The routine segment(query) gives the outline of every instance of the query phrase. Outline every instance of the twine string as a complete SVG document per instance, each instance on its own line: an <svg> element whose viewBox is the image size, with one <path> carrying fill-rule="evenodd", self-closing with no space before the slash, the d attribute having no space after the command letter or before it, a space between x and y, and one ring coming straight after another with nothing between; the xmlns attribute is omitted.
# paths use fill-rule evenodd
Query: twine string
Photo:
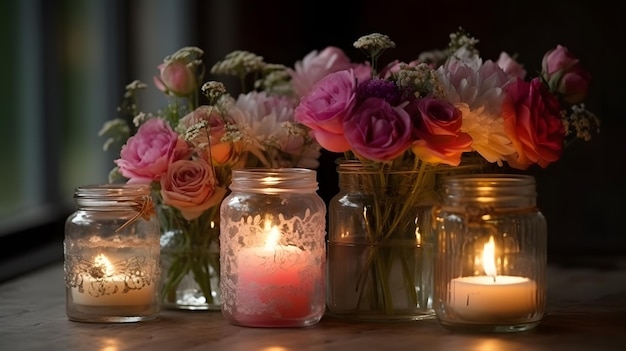
<svg viewBox="0 0 626 351"><path fill-rule="evenodd" d="M123 230L141 217L142 218L147 221L149 221L151 217L155 214L154 204L152 200L151 196L147 195L147 196L142 197L142 201L137 202L131 206L137 213L118 228L115 232L117 233Z"/></svg>

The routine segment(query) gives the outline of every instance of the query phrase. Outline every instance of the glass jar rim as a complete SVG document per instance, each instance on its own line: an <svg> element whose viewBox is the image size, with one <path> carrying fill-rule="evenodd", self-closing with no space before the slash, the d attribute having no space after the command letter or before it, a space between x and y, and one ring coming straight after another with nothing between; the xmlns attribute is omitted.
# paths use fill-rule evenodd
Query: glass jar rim
<svg viewBox="0 0 626 351"><path fill-rule="evenodd" d="M471 174L451 175L443 177L442 184L445 186L452 186L463 187L467 186L476 187L498 187L521 186L535 186L536 182L534 177L530 175L516 174Z"/></svg>
<svg viewBox="0 0 626 351"><path fill-rule="evenodd" d="M534 202L537 195L536 188L536 182L534 176L519 174L464 174L460 175L451 175L447 176L442 179L442 195L444 203L453 203L458 201L465 202L467 201L488 204L498 204L502 205L506 204L515 205L523 199L527 199L527 201Z"/></svg>
<svg viewBox="0 0 626 351"><path fill-rule="evenodd" d="M358 160L339 159L335 161L337 165L336 169L338 173L342 174L380 174L381 172L385 174L396 174L417 173L422 172L418 169L409 167L393 168L386 169L377 167L369 167ZM436 170L438 166L432 164L432 170Z"/></svg>
<svg viewBox="0 0 626 351"><path fill-rule="evenodd" d="M126 183L122 184L116 183L110 184L93 184L77 186L75 189L74 198L77 199L90 199L113 198L120 200L131 200L135 198L150 195L150 185L146 184L130 184Z"/></svg>
<svg viewBox="0 0 626 351"><path fill-rule="evenodd" d="M266 193L275 193L299 191L315 192L318 188L316 177L318 173L314 170L303 168L243 168L232 171L232 181L229 187L232 191L248 191Z"/></svg>
<svg viewBox="0 0 626 351"><path fill-rule="evenodd" d="M126 184L113 183L111 184L92 184L79 186L75 188L74 199L80 209L88 209L86 208L105 210L110 210L126 208L132 208L138 211L149 213L152 211L153 205L150 185L146 184Z"/></svg>

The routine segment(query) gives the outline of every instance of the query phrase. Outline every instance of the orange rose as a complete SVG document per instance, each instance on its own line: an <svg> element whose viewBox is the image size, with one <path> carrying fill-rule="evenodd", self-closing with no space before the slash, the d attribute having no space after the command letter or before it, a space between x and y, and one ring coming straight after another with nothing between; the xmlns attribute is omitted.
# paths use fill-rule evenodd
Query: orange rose
<svg viewBox="0 0 626 351"><path fill-rule="evenodd" d="M202 122L206 122L206 132L196 133L194 137L188 141L195 147L199 155L209 162L216 165L223 165L229 162L236 162L241 152L242 147L236 143L229 141L221 141L226 132L225 127L226 122L224 118L215 107L203 105L197 108L182 118L178 124L179 128L184 129L192 128Z"/></svg>
<svg viewBox="0 0 626 351"><path fill-rule="evenodd" d="M221 166L226 164L230 162L236 163L240 156L243 151L243 145L239 143L227 141L228 142L222 142L211 144L210 149L205 150L211 154L207 156L212 160L213 164Z"/></svg>

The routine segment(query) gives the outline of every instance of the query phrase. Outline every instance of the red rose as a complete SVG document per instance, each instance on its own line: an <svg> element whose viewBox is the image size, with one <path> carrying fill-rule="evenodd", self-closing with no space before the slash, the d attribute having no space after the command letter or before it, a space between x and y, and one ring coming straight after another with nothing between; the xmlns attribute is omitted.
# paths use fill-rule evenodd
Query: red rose
<svg viewBox="0 0 626 351"><path fill-rule="evenodd" d="M471 151L472 139L469 134L460 131L462 124L462 112L448 102L430 97L427 97L413 102L407 108L417 108L415 127L414 133L417 138L412 145L412 151L419 158L427 162L436 164L441 163L457 167L460 163L462 153Z"/></svg>
<svg viewBox="0 0 626 351"><path fill-rule="evenodd" d="M507 95L503 103L502 111L505 131L513 143L516 153L507 157L507 160L512 167L520 169L525 169L535 162L542 167L558 160L562 153L565 132L560 115L561 108L555 96L548 91L538 78L534 78L531 82L526 82L520 79L506 87Z"/></svg>

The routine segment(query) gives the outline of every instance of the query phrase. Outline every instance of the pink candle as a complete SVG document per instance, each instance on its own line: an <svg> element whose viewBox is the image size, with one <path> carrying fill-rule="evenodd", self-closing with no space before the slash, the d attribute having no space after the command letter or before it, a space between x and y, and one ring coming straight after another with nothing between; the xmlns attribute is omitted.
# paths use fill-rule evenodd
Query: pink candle
<svg viewBox="0 0 626 351"><path fill-rule="evenodd" d="M265 247L245 248L240 250L237 261L238 269L237 287L235 298L236 312L233 317L247 325L265 326L280 325L283 321L306 319L312 315L312 301L314 285L320 278L321 273L315 270L314 259L310 253L294 246L289 246L274 244L269 241Z"/></svg>

